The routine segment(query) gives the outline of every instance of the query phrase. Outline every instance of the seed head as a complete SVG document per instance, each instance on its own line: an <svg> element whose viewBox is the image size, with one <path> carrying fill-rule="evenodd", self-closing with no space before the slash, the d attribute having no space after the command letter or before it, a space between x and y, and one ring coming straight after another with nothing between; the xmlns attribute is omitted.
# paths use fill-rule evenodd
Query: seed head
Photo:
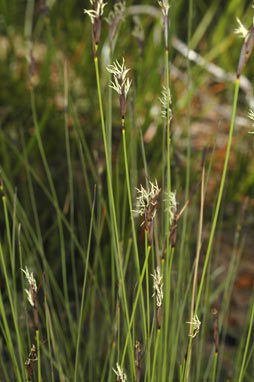
<svg viewBox="0 0 254 382"><path fill-rule="evenodd" d="M117 377L117 382L127 382L127 377L125 373L124 372L124 371L117 362L116 365L116 369L113 368L113 370Z"/></svg>
<svg viewBox="0 0 254 382"><path fill-rule="evenodd" d="M158 308L162 306L163 298L163 285L162 280L163 278L160 272L160 268L158 267L154 270L154 274L150 274L153 278L153 286L154 292L152 296L153 298L155 295L156 299L156 304L157 308Z"/></svg>
<svg viewBox="0 0 254 382"><path fill-rule="evenodd" d="M108 65L106 69L108 70L108 72L112 73L114 77L114 81L111 81L110 87L114 89L119 95L123 95L124 93L125 97L126 97L130 88L131 83L130 79L126 77L127 74L130 69L127 69L125 65L125 61L123 57L123 62L121 66L117 60L112 64L114 65Z"/></svg>
<svg viewBox="0 0 254 382"><path fill-rule="evenodd" d="M25 362L25 363L27 370L27 377L28 381L30 381L32 380L32 376L36 360L37 362L38 360L36 350L36 348L34 344L33 344L30 351L28 358Z"/></svg>
<svg viewBox="0 0 254 382"><path fill-rule="evenodd" d="M157 197L159 196L161 189L158 187L157 180L155 180L155 183L149 182L150 184L150 189L149 187L147 191L142 185L140 185L140 189L136 189L139 195L136 199L137 199L137 206L138 210L133 211L139 214L140 216L144 216L147 212L147 209L152 202L154 206L157 204ZM156 213L156 208L154 208L152 219L155 217ZM156 204L152 201L154 201L156 200Z"/></svg>
<svg viewBox="0 0 254 382"><path fill-rule="evenodd" d="M199 332L200 327L201 323L198 318L197 313L193 318L191 322L186 322L191 325L192 325L193 329L192 332L193 333L189 335L190 337L195 338L196 336Z"/></svg>
<svg viewBox="0 0 254 382"><path fill-rule="evenodd" d="M162 1L158 1L159 6L162 8L162 13L164 17L168 16L168 11L170 7L169 2L168 4L168 0L160 0Z"/></svg>
<svg viewBox="0 0 254 382"><path fill-rule="evenodd" d="M248 116L249 118L252 122L252 126L254 129L254 111L253 109L249 109ZM254 134L254 131L249 131L249 134Z"/></svg>
<svg viewBox="0 0 254 382"><path fill-rule="evenodd" d="M126 69L124 58L123 59L122 66L117 60L112 64L114 65L108 65L106 69L112 74L113 74L114 80L113 82L112 80L109 86L117 92L120 96L120 105L122 121L124 121L126 112L127 100L127 95L129 91L131 85L131 81L127 76L127 74L130 69Z"/></svg>
<svg viewBox="0 0 254 382"><path fill-rule="evenodd" d="M172 117L172 110L170 106L172 101L171 96L170 88L163 87L163 89L161 93L162 95L159 99L162 105L162 109L161 113L163 118L167 118L168 114L169 115L169 119L173 118Z"/></svg>
<svg viewBox="0 0 254 382"><path fill-rule="evenodd" d="M92 40L93 44L94 58L98 57L97 56L97 49L99 44L101 33L101 22L104 9L107 3L104 3L103 0L90 0L91 6L92 4L93 9L90 10L84 9L84 13L88 15L90 18L92 25Z"/></svg>
<svg viewBox="0 0 254 382"><path fill-rule="evenodd" d="M92 24L94 24L96 20L100 18L103 14L104 7L105 7L107 3L104 3L103 0L90 0L90 2L93 7L94 8L90 10L84 9L84 13L88 15L90 18Z"/></svg>
<svg viewBox="0 0 254 382"><path fill-rule="evenodd" d="M29 284L29 290L27 289L25 289L25 291L27 295L28 300L32 307L36 306L35 305L35 301L37 292L37 288L36 281L33 275L33 272L29 273L28 269L26 266L24 271L24 269L21 269L22 273L23 271Z"/></svg>
<svg viewBox="0 0 254 382"><path fill-rule="evenodd" d="M169 213L170 225L171 225L173 221L177 211L176 193L176 191L168 193L166 193L166 195L167 197L165 201L166 201L167 205L166 209Z"/></svg>
<svg viewBox="0 0 254 382"><path fill-rule="evenodd" d="M248 29L244 26L238 17L236 18L238 25L238 27L234 29L234 33L238 35L239 35L240 38L246 39L246 37L247 37L249 33Z"/></svg>
<svg viewBox="0 0 254 382"><path fill-rule="evenodd" d="M150 186L146 191L141 184L140 189L137 189L139 196L136 197L137 201L137 210L132 211L143 217L143 221L141 225L148 234L148 243L150 246L152 241L153 227L153 221L156 214L159 194L160 194L161 190L158 186L156 179L154 183L150 182Z"/></svg>

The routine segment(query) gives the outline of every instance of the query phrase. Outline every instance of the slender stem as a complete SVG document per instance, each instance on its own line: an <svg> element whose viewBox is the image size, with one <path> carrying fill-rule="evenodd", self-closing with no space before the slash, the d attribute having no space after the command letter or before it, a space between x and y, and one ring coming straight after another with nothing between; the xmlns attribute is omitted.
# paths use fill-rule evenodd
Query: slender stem
<svg viewBox="0 0 254 382"><path fill-rule="evenodd" d="M69 303L68 290L67 274L66 267L66 255L65 250L64 235L62 221L60 211L59 204L55 188L51 173L49 167L46 155L42 141L40 133L39 125L37 116L34 91L32 88L30 93L31 99L31 105L35 130L37 141L42 159L43 163L47 176L50 188L52 194L52 198L54 201L55 206L57 215L57 222L59 231L59 235L61 256L62 275L64 295L68 317L71 326L72 321Z"/></svg>
<svg viewBox="0 0 254 382"><path fill-rule="evenodd" d="M195 261L195 266L193 279L192 296L191 303L190 324L189 335L193 334L192 333L192 324L194 313L194 305L196 288L198 269L200 255L201 247L202 232L203 226L203 220L204 198L204 186L205 174L205 170L204 165L202 169L201 190L200 212L199 229L198 240L197 251ZM190 353L188 362L187 367L187 377L188 379L191 360L191 358L192 350L190 347Z"/></svg>
<svg viewBox="0 0 254 382"><path fill-rule="evenodd" d="M130 330L131 328L133 323L136 310L138 298L141 291L142 286L142 282L144 278L146 267L149 257L149 255L151 247L149 245L148 247L148 251L147 251L145 259L140 277L137 289L137 293L133 304L132 314L130 320L130 325L126 339L123 352L122 355L122 359L121 364L122 366L125 358L125 356L126 350L129 338L131 333L130 334Z"/></svg>
<svg viewBox="0 0 254 382"><path fill-rule="evenodd" d="M85 293L87 276L88 266L90 251L92 232L93 222L95 203L95 193L93 202L91 218L90 223L89 233L87 251L87 255L85 267L84 274L83 284L81 301L80 308L80 313L78 325L77 343L76 348L75 364L74 375L74 382L77 382L77 376L79 357L79 353L81 336L81 332L84 313L84 309Z"/></svg>
<svg viewBox="0 0 254 382"><path fill-rule="evenodd" d="M236 113L238 96L239 90L240 78L237 77L236 80L233 106L231 122L230 127L228 140L225 158L222 176L220 186L216 207L214 216L207 250L200 284L196 301L195 312L194 314L197 314L199 306L201 295L203 288L205 277L210 255L216 226L219 212L221 203L222 196L225 183L226 176L231 145L234 127ZM190 337L189 345L188 348L187 363L188 365L188 360L192 343L192 338ZM185 381L187 381L187 373L185 373ZM186 372L186 367L185 370Z"/></svg>
<svg viewBox="0 0 254 382"><path fill-rule="evenodd" d="M36 330L36 336L37 350L38 366L38 382L41 382L41 367L40 350L40 345L39 334L39 330Z"/></svg>
<svg viewBox="0 0 254 382"><path fill-rule="evenodd" d="M161 334L161 330L159 329L158 328L155 342L155 346L153 358L152 372L152 376L151 380L152 382L155 381L154 375L155 376L156 365L156 361L158 352L158 348L160 340Z"/></svg>
<svg viewBox="0 0 254 382"><path fill-rule="evenodd" d="M103 109L99 74L98 57L95 55L94 60L95 67L97 87L99 106L100 111L101 123L104 145L106 164L108 185L109 199L110 209L112 214L115 242L117 255L116 253L116 260L118 275L120 281L121 291L120 295L121 295L126 318L129 331L130 329L130 323L128 309L126 293L124 280L123 267L121 257L119 238L115 207L113 192L112 182L111 169L109 158L107 140L105 126ZM131 352L132 356L134 357L132 350ZM135 369L133 360L133 368Z"/></svg>
<svg viewBox="0 0 254 382"><path fill-rule="evenodd" d="M210 235L209 240L206 256L200 284L197 297L195 309L195 314L197 313L199 305L205 277L206 271L208 264L209 257L211 252L212 245L215 231L219 212L220 208L223 191L225 183L226 175L227 171L230 152L234 127L236 113L238 97L239 90L240 78L237 78L236 80L233 106L231 122L226 152L223 170L220 186L217 202Z"/></svg>
<svg viewBox="0 0 254 382"><path fill-rule="evenodd" d="M192 94L191 87L191 75L192 77L191 69L191 65L188 54L187 59L187 151L186 153L187 157L187 161L185 179L185 201L186 203L189 197L190 181L191 157L191 98ZM181 235L180 251L179 258L178 267L179 271L179 275L176 293L176 300L179 301L180 297L180 289L183 282L182 278L186 274L186 270L184 268L184 260L187 228L188 224L187 223L188 218L187 209L183 212L183 223ZM188 50L190 49L190 45L192 29L193 0L189 0L188 25ZM187 273L189 270L187 268Z"/></svg>
<svg viewBox="0 0 254 382"><path fill-rule="evenodd" d="M65 105L64 122L65 137L66 153L68 169L68 183L69 189L70 211L70 225L74 231L74 196L73 175L71 153L70 141L68 125L69 100L68 89L68 72L67 63L65 60L64 65L64 101ZM72 268L73 280L75 299L75 303L77 311L77 317L78 315L78 290L76 269L75 260L74 246L74 242L70 233L70 244L71 260Z"/></svg>
<svg viewBox="0 0 254 382"><path fill-rule="evenodd" d="M164 271L165 277L165 303L164 308L165 306L163 318L164 316L164 322L163 324L165 332L164 335L165 340L164 345L163 360L162 381L166 381L167 361L169 349L168 348L168 340L169 324L169 320L168 316L170 311L171 286L171 272L174 255L175 248L173 248L170 245L171 250L169 254L168 252L166 255L167 256L166 260L165 273Z"/></svg>
<svg viewBox="0 0 254 382"><path fill-rule="evenodd" d="M170 123L171 119L170 106L169 89L169 68L168 55L168 51L166 48L165 53L165 60L166 80L166 84L167 104L167 192L169 196L171 189L171 168L170 161L171 153L170 151L171 149L170 144L171 146L170 129ZM168 218L166 221L166 227L168 227ZM168 215L168 210L167 213Z"/></svg>
<svg viewBox="0 0 254 382"><path fill-rule="evenodd" d="M21 332L18 325L18 322L16 313L13 300L13 295L10 287L8 275L6 266L5 261L5 259L3 251L2 245L0 242L0 261L2 264L2 270L4 275L5 283L9 300L11 311L17 339L18 346L19 358L21 365L23 365L23 360L22 358L24 354L23 351L22 341L21 336ZM24 367L21 368L22 372L24 376Z"/></svg>
<svg viewBox="0 0 254 382"><path fill-rule="evenodd" d="M251 316L249 324L249 328L246 342L244 352L243 358L242 360L240 372L238 381L241 382L244 375L244 369L246 361L247 354L249 346L250 338L252 330L252 328L254 317L254 300L253 298L252 307Z"/></svg>
<svg viewBox="0 0 254 382"><path fill-rule="evenodd" d="M135 260L138 274L138 278L140 275L140 270L139 255L137 241L136 230L133 213L132 199L131 195L130 180L128 162L127 154L126 141L126 133L125 128L122 128L123 147L124 153L124 160L125 166L126 180L128 196L131 221L133 240L135 256ZM146 323L145 310L143 294L141 294L142 313L143 321L143 326L145 338L146 338L147 334L146 327Z"/></svg>
<svg viewBox="0 0 254 382"><path fill-rule="evenodd" d="M146 305L147 311L147 327L148 339L150 335L150 303L149 286L149 270L148 263L147 261L146 268L146 287L147 307ZM148 244L147 230L146 232L145 230L145 254L146 258L149 250L150 250Z"/></svg>
<svg viewBox="0 0 254 382"><path fill-rule="evenodd" d="M146 265L146 295L147 307L146 305L147 313L147 347L148 349L146 361L146 370L148 377L148 382L150 379L150 358L151 354L150 349L151 340L150 325L150 300L149 281L149 263L147 260ZM145 255L147 259L151 247L148 244L148 233L149 232L145 231Z"/></svg>
<svg viewBox="0 0 254 382"><path fill-rule="evenodd" d="M211 382L215 382L215 378L216 374L217 364L218 354L216 350L215 350L213 363L212 376Z"/></svg>
<svg viewBox="0 0 254 382"><path fill-rule="evenodd" d="M11 237L9 219L7 205L6 195L4 194L4 190L3 186L0 187L2 190L2 198L4 210L5 224L7 234L7 238L9 250L10 261L12 273L12 277L13 285L14 292L16 292L16 286L15 267L15 259L13 249L11 242ZM14 298L15 300L16 293L14 293ZM16 311L16 308L15 304L14 302L14 307Z"/></svg>
<svg viewBox="0 0 254 382"><path fill-rule="evenodd" d="M46 327L48 346L49 350L50 368L51 382L54 382L54 373L53 364L52 347L51 342L53 342L53 341L50 335L49 320L49 310L47 300L47 298L45 294L44 301L45 310L46 322Z"/></svg>

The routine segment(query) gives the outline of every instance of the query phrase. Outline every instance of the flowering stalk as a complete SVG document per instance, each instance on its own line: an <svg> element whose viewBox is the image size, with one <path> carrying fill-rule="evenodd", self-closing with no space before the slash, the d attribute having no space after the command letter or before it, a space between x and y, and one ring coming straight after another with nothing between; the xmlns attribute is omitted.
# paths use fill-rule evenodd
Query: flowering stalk
<svg viewBox="0 0 254 382"><path fill-rule="evenodd" d="M33 275L33 272L29 273L29 271L27 267L25 267L25 270L23 269L20 270L24 273L27 280L29 284L29 289L25 289L25 291L27 295L28 300L33 309L34 321L35 326L36 330L37 330L39 326L39 322L37 306L37 286L36 281Z"/></svg>
<svg viewBox="0 0 254 382"><path fill-rule="evenodd" d="M189 335L189 340L188 340L185 354L184 358L185 364L185 380L187 380L189 376L189 365L190 361L191 353L192 348L193 340L199 332L200 327L201 323L196 313L195 315L190 322L185 322L188 324L190 324L191 331Z"/></svg>
<svg viewBox="0 0 254 382"><path fill-rule="evenodd" d="M243 25L239 19L240 18L237 18L238 26L239 27L234 30L234 33L239 35L240 37L244 39L243 45L241 51L238 65L237 74L237 78L240 78L240 76L242 72L244 67L248 60L253 48L254 44L254 25L252 24L248 30L244 25Z"/></svg>
<svg viewBox="0 0 254 382"><path fill-rule="evenodd" d="M117 377L117 382L127 382L127 377L123 369L117 362L116 364L116 369L113 368L113 370Z"/></svg>
<svg viewBox="0 0 254 382"><path fill-rule="evenodd" d="M33 344L31 348L30 352L26 361L25 362L26 367L27 371L27 377L28 381L30 381L32 380L32 376L35 364L38 360L36 349L35 345Z"/></svg>
<svg viewBox="0 0 254 382"><path fill-rule="evenodd" d="M84 9L84 13L88 15L90 18L92 25L92 39L93 45L94 57L96 57L97 53L96 54L100 40L101 32L101 22L104 9L107 3L104 3L103 0L90 0L92 7L90 10Z"/></svg>
<svg viewBox="0 0 254 382"><path fill-rule="evenodd" d="M195 315L192 320L193 321L187 322L192 328L192 333L191 333L188 335L192 338L195 338L196 336L199 332L200 327L201 323L199 319L198 318L197 314L195 314Z"/></svg>
<svg viewBox="0 0 254 382"><path fill-rule="evenodd" d="M127 300L126 294L126 290L124 280L124 275L122 263L119 237L114 198L113 191L112 179L110 162L109 153L107 142L106 132L102 99L100 80L98 59L97 55L97 51L99 40L100 33L96 29L100 29L101 17L103 13L103 9L105 5L102 0L89 0L93 5L97 5L96 10L89 11L85 10L85 11L90 17L93 27L93 37L94 59L96 79L98 98L102 131L105 154L107 175L107 179L109 199L109 203L110 213L112 217L111 224L112 222L112 229L115 247L116 248L115 255L115 259L118 278L120 283L121 291L121 301L123 308L127 324L128 329L130 330L130 324ZM98 9L98 3L100 6Z"/></svg>
<svg viewBox="0 0 254 382"><path fill-rule="evenodd" d="M140 278L140 269L138 249L137 242L136 233L136 229L133 215L132 200L130 182L129 170L128 163L126 142L125 129L125 118L127 99L127 95L131 85L130 78L126 77L129 70L131 70L126 68L124 58L121 66L118 61L114 61L113 65L108 65L107 70L113 75L114 81L111 81L109 86L113 89L119 94L120 98L121 123L122 131L123 145L126 180L128 196L132 229L134 247L135 251L135 259L137 268L138 278ZM143 322L144 334L146 339L146 325L145 310L143 294L141 294L141 305Z"/></svg>
<svg viewBox="0 0 254 382"><path fill-rule="evenodd" d="M162 15L164 30L165 48L166 51L168 51L168 11L170 7L168 1L169 0L160 0L162 1L158 1L158 3L162 10Z"/></svg>
<svg viewBox="0 0 254 382"><path fill-rule="evenodd" d="M135 251L135 257L138 274L138 277L140 277L140 270L138 248L137 244L136 231L134 219L133 215L132 202L129 171L127 153L126 141L125 128L125 119L127 100L127 95L129 91L131 84L131 80L127 76L127 74L130 69L126 69L124 57L121 66L117 60L113 64L108 66L107 69L113 75L114 81L111 81L109 86L113 89L119 94L120 98L120 102L121 122L123 142L124 158L126 177L129 204L131 220L133 239ZM143 294L141 294L141 307L142 311L144 334L146 338L145 312L145 308L144 303Z"/></svg>
<svg viewBox="0 0 254 382"><path fill-rule="evenodd" d="M125 65L125 61L123 57L122 65L121 66L117 60L112 64L114 65L109 65L108 64L107 69L109 73L113 74L114 79L109 86L113 89L119 94L120 98L120 104L121 118L122 130L125 130L125 119L127 100L127 95L129 91L131 85L131 81L127 76L127 74L130 69L127 69Z"/></svg>
<svg viewBox="0 0 254 382"><path fill-rule="evenodd" d="M154 292L152 296L153 298L155 295L156 300L157 320L158 330L160 330L161 326L162 313L163 293L163 285L162 280L163 278L160 272L160 268L158 267L157 267L154 272L155 273L150 275L153 277L153 286Z"/></svg>
<svg viewBox="0 0 254 382"><path fill-rule="evenodd" d="M165 51L165 80L164 89L162 93L162 97L160 100L163 106L162 114L166 119L166 131L163 135L163 149L164 147L165 137L166 139L166 151L167 155L166 159L167 167L167 193L170 194L171 190L171 166L170 162L171 154L171 125L173 116L171 104L172 102L169 84L169 73L168 50L168 12L170 7L168 0L161 0L157 2L161 8L162 14L162 18L164 31ZM168 214L166 211L165 218L165 231L168 236L169 229ZM164 162L165 164L164 149L163 151L163 174L164 172ZM167 244L167 254L169 250L168 243ZM164 183L163 186L164 189Z"/></svg>
<svg viewBox="0 0 254 382"><path fill-rule="evenodd" d="M146 191L141 184L140 189L137 189L139 196L137 196L137 210L133 211L143 217L143 221L141 225L148 234L148 244L150 247L152 242L153 226L153 221L155 217L157 209L158 199L161 190L158 186L156 179L154 183L150 182L150 187Z"/></svg>

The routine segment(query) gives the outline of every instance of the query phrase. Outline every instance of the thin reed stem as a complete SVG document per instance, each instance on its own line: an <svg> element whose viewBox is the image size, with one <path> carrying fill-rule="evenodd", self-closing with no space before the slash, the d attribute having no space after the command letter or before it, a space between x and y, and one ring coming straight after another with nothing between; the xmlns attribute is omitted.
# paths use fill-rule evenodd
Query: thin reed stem
<svg viewBox="0 0 254 382"><path fill-rule="evenodd" d="M60 212L59 204L54 184L43 145L40 133L39 123L38 122L36 108L34 91L35 90L31 89L30 94L31 101L31 105L36 136L39 148L43 163L47 176L50 188L56 209L57 219L59 234L60 247L62 272L63 285L64 297L66 305L66 309L68 316L69 322L71 327L72 318L70 310L68 292L67 274L66 267L66 257L65 248L63 227ZM74 334L71 330L72 337L74 342Z"/></svg>
<svg viewBox="0 0 254 382"><path fill-rule="evenodd" d="M127 322L128 330L130 330L130 323L128 310L126 293L124 279L122 262L120 248L118 229L116 217L115 205L114 201L112 181L111 172L111 168L109 160L107 140L105 126L103 109L99 74L98 57L95 55L94 59L98 97L100 113L103 138L105 154L107 174L108 189L109 195L109 202L110 208L112 215L114 231L114 235L116 248L116 260L118 275L121 287L121 297L125 314L125 317ZM132 350L131 342L130 345L130 354L134 357ZM133 361L133 369L135 369L134 366L134 358Z"/></svg>
<svg viewBox="0 0 254 382"><path fill-rule="evenodd" d="M201 186L200 211L199 228L198 239L197 250L195 260L195 266L193 280L192 295L191 304L190 321L190 325L189 334L191 337L192 333L192 325L194 314L194 308L195 296L197 280L198 270L202 240L203 219L204 201L204 191L205 173L205 169L204 164L202 169ZM191 360L192 350L190 347L190 353L187 366L187 377L188 379Z"/></svg>
<svg viewBox="0 0 254 382"><path fill-rule="evenodd" d="M151 382L155 381L156 366L156 362L158 353L158 349L161 339L161 330L159 329L157 329L156 334L155 344L153 357L152 372Z"/></svg>
<svg viewBox="0 0 254 382"><path fill-rule="evenodd" d="M167 240L167 244L170 249L171 249L169 253L167 249L166 257L166 261L164 274L165 280L165 291L164 306L164 310L163 314L164 320L163 324L164 332L163 336L164 338L163 364L162 373L162 381L166 381L167 379L167 363L169 351L170 351L168 347L169 346L168 337L170 321L168 314L170 311L171 289L171 272L173 261L175 249L170 246L168 241Z"/></svg>
<svg viewBox="0 0 254 382"><path fill-rule="evenodd" d="M89 232L87 251L87 255L84 272L83 286L82 291L81 301L80 308L80 312L78 326L77 340L76 349L75 361L74 376L74 382L77 382L77 378L79 359L80 344L81 338L81 332L83 320L84 312L84 307L85 295L86 285L88 266L89 261L90 251L92 232L94 213L96 194L96 189L95 187L94 193L94 197L91 216Z"/></svg>
<svg viewBox="0 0 254 382"><path fill-rule="evenodd" d="M197 297L195 309L195 314L197 313L199 306L202 291L207 267L212 247L213 240L217 222L221 203L222 196L225 184L227 170L232 140L236 114L238 97L239 89L240 78L236 78L235 90L234 97L232 115L229 133L226 151L223 170L221 180L219 192L217 200L215 212L214 216L207 250L200 284Z"/></svg>
<svg viewBox="0 0 254 382"><path fill-rule="evenodd" d="M37 350L38 366L38 382L41 382L41 365L40 348L40 343L39 334L39 330L36 330L36 336Z"/></svg>
<svg viewBox="0 0 254 382"><path fill-rule="evenodd" d="M248 351L250 340L250 338L252 330L254 318L254 297L253 299L252 306L251 315L249 323L248 335L247 336L246 343L244 348L244 352L240 370L238 382L242 382L244 375L245 370L244 370L246 362L246 359Z"/></svg>
<svg viewBox="0 0 254 382"><path fill-rule="evenodd" d="M132 312L130 320L130 323L127 335L125 342L124 348L122 353L121 364L122 366L125 358L125 357L127 346L129 340L130 334L131 336L131 331L130 331L133 324L134 319L137 305L138 299L142 288L142 284L144 277L149 257L151 247L149 245L148 247L148 251L147 251L145 259L141 273L140 278L138 283L136 296L133 305Z"/></svg>
<svg viewBox="0 0 254 382"><path fill-rule="evenodd" d="M132 233L133 237L133 241L135 257L135 262L137 269L137 276L139 279L140 275L140 271L139 254L137 242L136 228L135 225L133 213L133 209L131 193L130 181L129 170L127 154L126 141L126 135L125 126L122 126L122 135L123 145L124 157L125 169L126 181L128 196L129 204L129 208L131 220ZM141 294L141 307L143 320L143 324L142 326L144 331L144 335L145 339L147 337L146 322L145 310L143 294Z"/></svg>
<svg viewBox="0 0 254 382"><path fill-rule="evenodd" d="M211 231L210 235L203 269L200 284L198 291L195 308L195 315L197 314L200 302L202 292L204 284L205 277L210 255L215 231L219 213L221 202L226 176L231 145L234 127L236 113L239 88L240 79L238 76L236 79L233 106L232 115L227 145L224 163L219 192L217 200L215 212L212 224ZM187 363L188 365L188 360L192 343L192 338L190 337L189 345L188 348ZM187 369L185 367L185 381L187 381L187 372L186 374Z"/></svg>
<svg viewBox="0 0 254 382"><path fill-rule="evenodd" d="M213 363L212 371L212 375L211 382L215 382L216 378L215 380L216 375L217 365L218 353L215 349Z"/></svg>

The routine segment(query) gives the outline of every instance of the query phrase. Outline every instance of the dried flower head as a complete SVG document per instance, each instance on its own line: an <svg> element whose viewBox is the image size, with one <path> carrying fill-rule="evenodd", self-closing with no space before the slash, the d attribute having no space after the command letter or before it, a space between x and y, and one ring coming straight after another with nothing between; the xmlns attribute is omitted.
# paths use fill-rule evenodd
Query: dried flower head
<svg viewBox="0 0 254 382"><path fill-rule="evenodd" d="M153 278L153 286L154 292L152 296L153 298L155 295L156 299L156 304L157 308L158 308L162 306L163 298L163 285L162 280L163 278L160 272L160 268L158 267L154 270L154 274L150 274Z"/></svg>
<svg viewBox="0 0 254 382"><path fill-rule="evenodd" d="M169 2L168 4L168 0L162 0L158 1L159 6L162 8L162 13L164 17L168 16L168 11L170 7Z"/></svg>
<svg viewBox="0 0 254 382"><path fill-rule="evenodd" d="M127 96L128 93L131 85L131 80L127 77L127 73L128 73L130 69L127 69L125 65L125 61L123 57L123 61L121 66L117 60L112 64L114 65L108 65L106 69L112 74L113 74L114 80L113 82L112 80L109 86L117 92L120 96L120 106L122 119L124 120L126 112Z"/></svg>
<svg viewBox="0 0 254 382"><path fill-rule="evenodd" d="M113 368L113 370L117 377L117 382L127 382L127 377L125 373L124 372L124 371L118 363L116 363L116 369Z"/></svg>
<svg viewBox="0 0 254 382"><path fill-rule="evenodd" d="M194 339L199 332L200 327L201 323L199 319L198 318L197 313L193 318L191 322L186 322L191 325L193 329L192 330L192 334L188 335Z"/></svg>
<svg viewBox="0 0 254 382"><path fill-rule="evenodd" d="M248 117L252 122L252 126L254 129L254 111L253 109L249 109L248 116ZM249 131L249 134L254 134L254 131Z"/></svg>
<svg viewBox="0 0 254 382"><path fill-rule="evenodd" d="M84 13L88 15L90 18L92 24L94 24L96 20L100 18L103 14L104 7L105 7L107 3L104 3L103 0L90 0L90 2L93 7L94 8L90 10L84 9Z"/></svg>
<svg viewBox="0 0 254 382"><path fill-rule="evenodd" d="M238 25L238 27L234 29L234 33L238 35L239 35L240 38L246 39L246 36L247 38L249 32L247 28L243 25L238 17L236 18Z"/></svg>
<svg viewBox="0 0 254 382"><path fill-rule="evenodd" d="M22 273L23 271L29 284L29 290L25 289L25 291L27 295L28 300L32 307L36 306L35 305L36 296L37 292L37 288L36 281L33 275L33 272L29 273L28 269L26 266L24 271L24 269L21 269Z"/></svg>

